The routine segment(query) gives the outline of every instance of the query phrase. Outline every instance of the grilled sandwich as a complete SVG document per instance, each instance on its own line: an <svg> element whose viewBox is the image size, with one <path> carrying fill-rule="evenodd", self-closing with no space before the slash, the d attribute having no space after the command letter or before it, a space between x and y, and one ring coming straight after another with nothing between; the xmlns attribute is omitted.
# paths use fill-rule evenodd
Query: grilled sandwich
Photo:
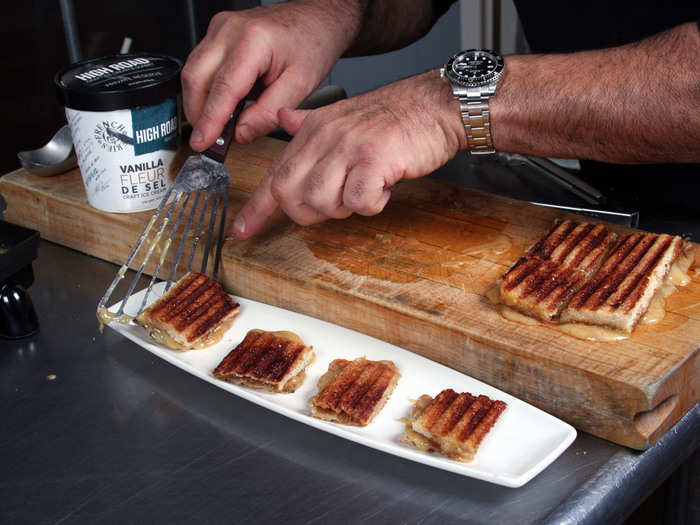
<svg viewBox="0 0 700 525"><path fill-rule="evenodd" d="M484 395L475 396L469 393L457 393L451 389L445 389L434 398L425 394L417 400L406 423L405 432L402 441L425 451L437 451L450 458L463 462L468 462L472 460L484 438L491 429L507 406L505 402L491 399Z"/></svg>
<svg viewBox="0 0 700 525"><path fill-rule="evenodd" d="M184 350L205 348L219 342L241 308L218 284L202 273L190 272L177 281L168 292L140 314L135 320L144 327L155 340L173 349Z"/></svg>
<svg viewBox="0 0 700 525"><path fill-rule="evenodd" d="M569 220L556 222L549 232L529 249L508 271L501 279L499 285L500 298L503 303L527 315L546 321L553 321L598 269L609 251L615 239L615 235L600 224L579 223Z"/></svg>
<svg viewBox="0 0 700 525"><path fill-rule="evenodd" d="M304 381L306 368L313 362L315 355L311 346L306 346L299 336L291 332L269 332L255 329L248 332L243 341L226 356L213 372L214 376L222 380L248 387L268 390L272 392L294 392Z"/></svg>
<svg viewBox="0 0 700 525"><path fill-rule="evenodd" d="M364 358L359 358L352 361L337 359L330 363L328 371L318 380L318 394L309 400L312 416L322 419L351 425L366 426L384 406L394 390L400 376L398 369L392 361L371 361Z"/></svg>
<svg viewBox="0 0 700 525"><path fill-rule="evenodd" d="M660 291L674 264L685 255L685 243L681 237L637 232L618 237L601 225L564 220L556 222L549 232L537 242L504 274L499 283L500 300L503 304L531 317L554 323L576 323L610 328L619 333L630 333L643 317L656 293Z"/></svg>
<svg viewBox="0 0 700 525"><path fill-rule="evenodd" d="M665 234L631 233L621 237L605 262L598 272L582 289L578 291L561 315L561 322L575 322L607 326L625 332L630 333L648 309L652 299L662 286L672 267L684 250L684 241L679 237Z"/></svg>

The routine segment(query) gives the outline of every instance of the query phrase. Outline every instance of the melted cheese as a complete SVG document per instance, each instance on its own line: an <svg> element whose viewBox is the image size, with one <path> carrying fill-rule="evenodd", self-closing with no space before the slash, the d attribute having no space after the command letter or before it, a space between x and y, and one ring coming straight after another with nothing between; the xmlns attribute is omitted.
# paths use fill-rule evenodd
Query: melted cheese
<svg viewBox="0 0 700 525"><path fill-rule="evenodd" d="M486 293L486 297L492 305L496 305L500 304L500 293L498 285L495 285L488 289Z"/></svg>
<svg viewBox="0 0 700 525"><path fill-rule="evenodd" d="M410 423L406 423L405 430L405 439L411 444L420 450L427 452L432 452L440 449L439 445L438 445L428 438L421 434L417 432L412 428Z"/></svg>
<svg viewBox="0 0 700 525"><path fill-rule="evenodd" d="M504 318L523 324L530 325L539 325L544 323L532 317L527 316L508 306L501 304L499 306L499 311Z"/></svg>
<svg viewBox="0 0 700 525"><path fill-rule="evenodd" d="M614 329L609 327L594 325L590 325L582 323L565 323L552 325L550 327L577 338L592 341L616 341L626 339L631 335Z"/></svg>
<svg viewBox="0 0 700 525"><path fill-rule="evenodd" d="M119 323L124 324L129 324L133 319L133 317L126 314L122 314L119 318L116 318L116 314L111 312L104 307L97 310L97 317L99 324L99 329L100 333L103 333L104 324L108 324L114 320Z"/></svg>
<svg viewBox="0 0 700 525"><path fill-rule="evenodd" d="M151 337L159 343L172 349L181 350L188 350L192 349L199 350L214 345L222 340L224 332L229 329L233 321L233 317L218 326L210 332L204 337L191 344L185 344L175 339L166 332L158 328L147 324L142 324Z"/></svg>
<svg viewBox="0 0 700 525"><path fill-rule="evenodd" d="M161 248L161 253L159 261L159 265L162 265L164 261L169 248L171 243L171 239L169 238L167 239L166 239Z"/></svg>
<svg viewBox="0 0 700 525"><path fill-rule="evenodd" d="M694 259L693 255L688 249L688 253L684 253L671 267L668 278L672 284L678 287L684 286L690 282L691 278L689 274L689 269Z"/></svg>

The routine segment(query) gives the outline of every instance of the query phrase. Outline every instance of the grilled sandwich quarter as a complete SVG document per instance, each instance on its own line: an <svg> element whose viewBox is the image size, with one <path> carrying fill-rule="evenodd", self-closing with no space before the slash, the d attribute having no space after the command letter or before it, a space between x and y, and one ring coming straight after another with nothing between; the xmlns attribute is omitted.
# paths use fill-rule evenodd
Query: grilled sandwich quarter
<svg viewBox="0 0 700 525"><path fill-rule="evenodd" d="M212 374L219 379L244 386L276 392L293 393L304 381L306 369L316 358L311 346L306 346L298 335L288 331L270 332L255 329L248 332L243 341L226 356Z"/></svg>
<svg viewBox="0 0 700 525"><path fill-rule="evenodd" d="M466 463L472 460L484 438L491 429L507 406L505 402L491 399L484 395L475 396L469 393L457 393L451 389L445 389L434 398L425 394L416 401L406 424L405 432L402 441L425 451L437 451L448 457Z"/></svg>
<svg viewBox="0 0 700 525"><path fill-rule="evenodd" d="M631 332L646 312L654 296L662 286L671 269L683 251L684 241L679 237L665 234L633 233L621 237L603 265L593 278L574 296L562 313L561 322L577 322L589 324L609 326L627 333Z"/></svg>
<svg viewBox="0 0 700 525"><path fill-rule="evenodd" d="M199 349L213 345L220 341L224 333L231 325L235 316L239 313L240 307L218 284L202 273L189 272L174 284L169 291L139 315L135 320L144 327L155 340L171 348L180 350Z"/></svg>
<svg viewBox="0 0 700 525"><path fill-rule="evenodd" d="M337 359L330 363L328 371L318 380L318 394L310 399L311 415L318 418L350 425L367 426L384 406L394 390L400 376L398 369L392 361L371 361L364 358L359 358L352 361Z"/></svg>

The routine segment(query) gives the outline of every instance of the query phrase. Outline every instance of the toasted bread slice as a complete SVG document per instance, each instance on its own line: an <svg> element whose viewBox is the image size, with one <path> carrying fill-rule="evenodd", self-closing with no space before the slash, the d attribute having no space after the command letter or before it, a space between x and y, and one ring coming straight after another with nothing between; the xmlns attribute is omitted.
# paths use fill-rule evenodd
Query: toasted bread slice
<svg viewBox="0 0 700 525"><path fill-rule="evenodd" d="M683 241L680 237L664 234L633 233L622 236L597 274L574 297L561 315L561 322L576 322L607 326L630 333L647 310L653 297L661 287L673 264L683 252Z"/></svg>
<svg viewBox="0 0 700 525"><path fill-rule="evenodd" d="M311 346L306 346L299 336L287 331L269 332L255 329L248 332L244 340L225 357L213 372L214 377L239 385L276 392L293 393L304 381L306 368L313 362L315 355Z"/></svg>
<svg viewBox="0 0 700 525"><path fill-rule="evenodd" d="M553 262L534 258L527 259L523 258L504 275L500 282L500 296L502 303L530 316L546 321L552 321L564 308L586 281L587 277L584 272L557 264Z"/></svg>
<svg viewBox="0 0 700 525"><path fill-rule="evenodd" d="M601 265L616 236L600 224L580 223L568 220L556 222L550 231L531 247L503 276L499 282L499 292L502 303L530 316L549 322L555 320L573 297L584 285Z"/></svg>
<svg viewBox="0 0 700 525"><path fill-rule="evenodd" d="M434 398L424 394L416 401L407 422L403 441L424 451L438 451L444 455L461 462L470 462L476 453L480 444L507 406L505 402L491 399L484 395L475 396L469 393L457 393L451 389L445 389Z"/></svg>
<svg viewBox="0 0 700 525"><path fill-rule="evenodd" d="M364 358L359 358L352 361L337 359L330 363L328 371L318 380L318 394L309 400L312 416L322 419L352 425L367 426L383 407L394 390L400 376L398 369L392 361L371 361Z"/></svg>
<svg viewBox="0 0 700 525"><path fill-rule="evenodd" d="M184 276L164 295L139 315L135 320L144 327L155 340L171 348L180 350L199 349L211 346L221 340L225 331L230 327L234 317L238 314L240 307L218 284L202 273L190 272Z"/></svg>
<svg viewBox="0 0 700 525"><path fill-rule="evenodd" d="M535 258L555 263L571 269L582 271L587 275L594 273L599 267L615 241L616 235L601 224L585 223L580 223L568 220L557 220L549 232L531 247L526 253L524 259Z"/></svg>

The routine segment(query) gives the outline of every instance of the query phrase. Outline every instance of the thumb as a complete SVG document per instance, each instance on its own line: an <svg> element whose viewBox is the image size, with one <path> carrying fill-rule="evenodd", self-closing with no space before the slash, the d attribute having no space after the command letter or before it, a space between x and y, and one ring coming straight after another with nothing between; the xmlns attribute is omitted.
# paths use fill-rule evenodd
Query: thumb
<svg viewBox="0 0 700 525"><path fill-rule="evenodd" d="M279 110L278 115L279 123L286 132L293 136L297 133L306 117L310 112L310 110L296 110L283 108Z"/></svg>

